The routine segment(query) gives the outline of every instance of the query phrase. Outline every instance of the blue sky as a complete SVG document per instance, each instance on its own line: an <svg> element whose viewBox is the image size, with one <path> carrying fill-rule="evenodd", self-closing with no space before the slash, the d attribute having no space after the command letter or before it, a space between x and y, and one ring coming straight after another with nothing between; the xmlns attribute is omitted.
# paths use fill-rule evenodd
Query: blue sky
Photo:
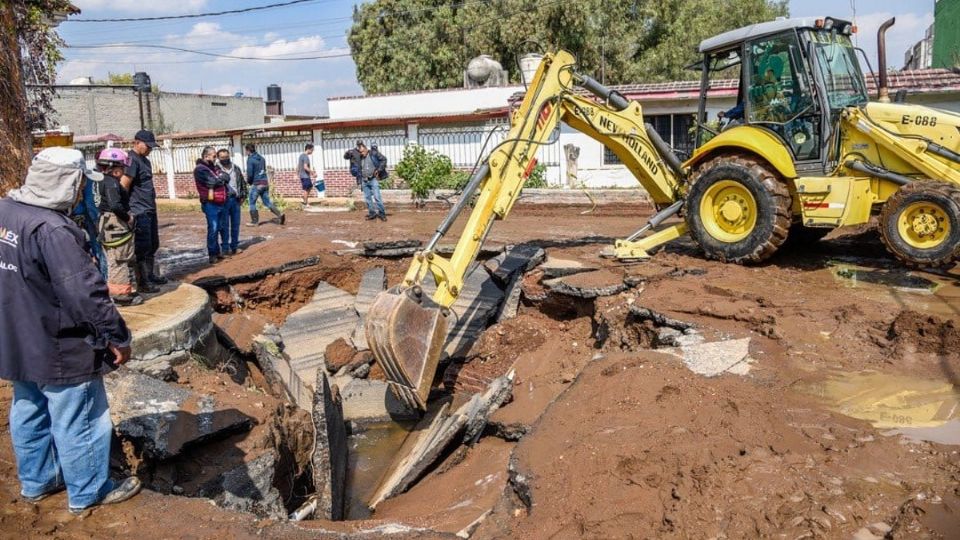
<svg viewBox="0 0 960 540"><path fill-rule="evenodd" d="M125 48L65 49L66 61L59 66L58 80L64 82L86 75L102 78L109 72L146 71L162 90L216 94L264 95L266 86L272 83L281 84L288 114L325 114L327 97L363 94L356 78L355 67L350 57L335 57L349 52L345 37L351 23L354 0L313 0L303 4L242 14L168 21L100 23L63 22L58 31L70 45L130 44L164 45L238 56L272 58L267 61L253 61L218 59L171 51ZM895 68L901 66L905 49L921 38L925 29L933 20L934 0L790 0L790 16L830 15L853 19L855 5L859 44L873 62L876 57L876 27L889 16L897 16L897 23L888 33L888 65ZM144 17L229 10L272 3L267 0L180 0L172 2L152 2L141 0L72 0L83 12L78 18L107 18ZM329 59L301 61L276 61L276 57L335 56Z"/></svg>

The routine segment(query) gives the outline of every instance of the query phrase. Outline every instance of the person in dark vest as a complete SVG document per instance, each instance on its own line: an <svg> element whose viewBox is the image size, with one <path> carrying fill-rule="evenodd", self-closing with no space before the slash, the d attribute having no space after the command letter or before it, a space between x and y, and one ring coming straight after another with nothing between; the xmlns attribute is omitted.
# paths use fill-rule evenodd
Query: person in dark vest
<svg viewBox="0 0 960 540"><path fill-rule="evenodd" d="M138 275L139 292L148 293L158 292L157 285L167 284L167 279L156 272L155 256L159 246L159 238L156 196L153 180L152 166L148 158L152 150L158 146L153 133L147 130L141 130L136 133L132 151L129 155L131 163L126 170L121 182L130 195L130 211L134 219L134 244Z"/></svg>
<svg viewBox="0 0 960 540"><path fill-rule="evenodd" d="M0 200L0 317L0 378L13 382L9 425L20 485L20 501L33 503L65 489L70 513L83 514L92 506L122 502L137 494L141 486L136 476L117 481L110 479L110 454L113 431L103 377L130 358L131 333L109 296L106 283L84 245L86 236L67 215L78 202L87 177L102 181L102 174L87 169L81 151L60 147L42 150L33 160L23 185Z"/></svg>
<svg viewBox="0 0 960 540"><path fill-rule="evenodd" d="M258 199L277 217L281 225L285 225L285 215L278 210L270 200L269 191L269 182L266 167L266 160L256 152L255 144L249 143L244 146L247 157L247 179L250 185L250 190L248 203L251 220L247 226L259 226L259 215L256 205Z"/></svg>

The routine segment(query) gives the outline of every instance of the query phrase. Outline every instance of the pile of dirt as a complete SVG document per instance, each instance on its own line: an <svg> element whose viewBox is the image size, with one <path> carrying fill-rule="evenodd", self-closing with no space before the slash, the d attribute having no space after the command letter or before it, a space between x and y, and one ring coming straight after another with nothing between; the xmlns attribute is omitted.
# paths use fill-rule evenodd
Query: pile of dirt
<svg viewBox="0 0 960 540"><path fill-rule="evenodd" d="M902 310L889 326L888 337L896 346L899 351L906 352L930 353L938 355L955 355L960 354L960 328L955 320L945 320L935 315L924 314L911 310Z"/></svg>
<svg viewBox="0 0 960 540"><path fill-rule="evenodd" d="M641 537L686 536L739 538L763 536L849 538L860 529L879 521L893 526L902 512L902 505L955 496L960 466L950 452L933 446L906 449L894 438L877 437L868 424L817 410L775 388L761 388L739 377L703 378L689 372L673 359L651 352L635 355L616 355L590 364L519 444L512 457L514 494L509 494L479 532L478 537L620 537L627 533ZM920 519L918 534L934 536L936 531ZM920 454L926 464L924 472L910 465ZM529 513L515 510L526 498Z"/></svg>

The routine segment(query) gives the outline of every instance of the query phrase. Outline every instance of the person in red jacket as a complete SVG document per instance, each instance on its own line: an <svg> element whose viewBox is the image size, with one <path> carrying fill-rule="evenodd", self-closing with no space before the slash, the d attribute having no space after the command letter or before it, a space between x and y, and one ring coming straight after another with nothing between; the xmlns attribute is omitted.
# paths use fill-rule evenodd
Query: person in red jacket
<svg viewBox="0 0 960 540"><path fill-rule="evenodd" d="M207 249L210 264L214 264L223 259L218 240L227 217L226 213L227 187L230 179L229 175L222 170L216 161L216 149L211 146L205 146L202 152L201 158L197 160L194 172L194 178L201 204L202 210L206 217L207 227Z"/></svg>

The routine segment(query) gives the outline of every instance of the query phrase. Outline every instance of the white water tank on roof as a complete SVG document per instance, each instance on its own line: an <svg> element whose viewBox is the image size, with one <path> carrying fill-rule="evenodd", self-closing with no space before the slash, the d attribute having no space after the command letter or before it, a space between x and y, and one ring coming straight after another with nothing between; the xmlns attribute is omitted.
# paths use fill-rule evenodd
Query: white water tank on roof
<svg viewBox="0 0 960 540"><path fill-rule="evenodd" d="M543 55L538 53L528 53L519 59L521 74L524 84L530 84L543 58Z"/></svg>

